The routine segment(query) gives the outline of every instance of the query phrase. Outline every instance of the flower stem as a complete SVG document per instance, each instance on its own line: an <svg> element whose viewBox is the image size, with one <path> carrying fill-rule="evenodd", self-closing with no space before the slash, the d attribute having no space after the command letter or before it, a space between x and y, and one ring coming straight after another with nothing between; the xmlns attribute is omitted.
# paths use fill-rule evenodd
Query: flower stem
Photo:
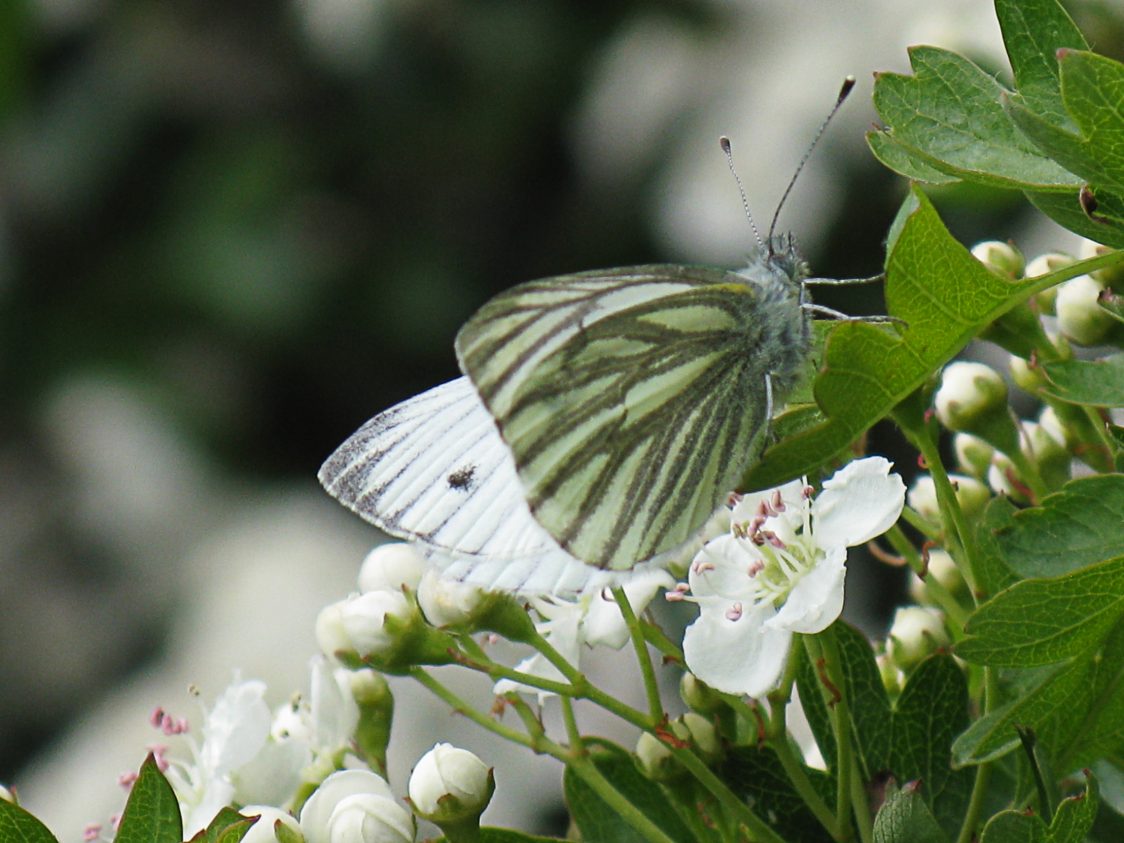
<svg viewBox="0 0 1124 843"><path fill-rule="evenodd" d="M933 576L924 576L925 566L921 556L898 525L894 525L885 535L896 552L906 559L911 569L919 576L923 578L927 592L937 603L954 624L954 637L959 638L969 613L962 607L957 599Z"/></svg>
<svg viewBox="0 0 1124 843"><path fill-rule="evenodd" d="M654 722L661 722L665 717L657 680L643 630L623 588L624 587L614 587L611 592L626 623L641 672L650 716Z"/></svg>
<svg viewBox="0 0 1124 843"><path fill-rule="evenodd" d="M988 761L978 765L968 807L956 843L969 843L976 838L976 828L986 800L992 770L993 762ZM983 715L989 713L998 703L999 688L994 668L984 667L984 686Z"/></svg>
<svg viewBox="0 0 1124 843"><path fill-rule="evenodd" d="M645 840L655 843L677 843L651 819L633 804L605 778L588 757L570 757L567 761L567 768L581 779L625 822L641 834Z"/></svg>
<svg viewBox="0 0 1124 843"><path fill-rule="evenodd" d="M556 754L546 749L540 742L552 743L543 736L533 737L506 726L477 710L420 667L415 667L408 670L408 675L448 705L452 711L466 717L488 731L514 743L522 745L539 753Z"/></svg>

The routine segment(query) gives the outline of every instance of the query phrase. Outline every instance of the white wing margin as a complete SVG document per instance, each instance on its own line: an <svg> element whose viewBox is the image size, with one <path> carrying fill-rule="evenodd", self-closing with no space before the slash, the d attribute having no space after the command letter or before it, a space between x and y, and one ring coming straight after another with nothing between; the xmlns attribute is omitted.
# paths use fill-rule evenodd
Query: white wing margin
<svg viewBox="0 0 1124 843"><path fill-rule="evenodd" d="M330 494L361 517L392 535L412 541L448 576L490 589L524 593L564 595L621 583L637 571L660 565L658 559L629 571L611 572L587 565L563 550L535 519L526 503L510 452L502 440L492 418L467 378L461 377L417 395L372 418L342 444L322 465L318 478Z"/></svg>

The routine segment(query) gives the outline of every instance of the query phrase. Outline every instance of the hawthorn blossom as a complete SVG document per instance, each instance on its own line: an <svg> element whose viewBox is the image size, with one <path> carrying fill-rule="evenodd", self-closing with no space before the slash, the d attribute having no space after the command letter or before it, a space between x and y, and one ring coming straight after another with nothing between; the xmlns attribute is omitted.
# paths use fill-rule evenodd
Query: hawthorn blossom
<svg viewBox="0 0 1124 843"><path fill-rule="evenodd" d="M689 584L681 584L671 599L689 599L699 606L700 616L685 632L684 653L688 668L700 679L719 691L760 697L776 686L785 664L793 634L822 632L838 617L843 607L846 551L883 533L895 523L904 505L905 485L885 458L873 457L852 462L828 479L817 496L802 480L740 498L732 510L730 532L707 543L694 559L689 572Z"/></svg>

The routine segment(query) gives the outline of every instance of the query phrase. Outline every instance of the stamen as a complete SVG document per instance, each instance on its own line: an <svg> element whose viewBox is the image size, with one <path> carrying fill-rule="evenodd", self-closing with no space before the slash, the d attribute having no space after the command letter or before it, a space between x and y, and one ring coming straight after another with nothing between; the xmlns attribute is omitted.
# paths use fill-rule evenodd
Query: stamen
<svg viewBox="0 0 1124 843"><path fill-rule="evenodd" d="M117 779L118 785L125 789L130 789L137 779L139 775L135 772L131 771L120 774Z"/></svg>
<svg viewBox="0 0 1124 843"><path fill-rule="evenodd" d="M100 835L102 827L100 824L92 823L83 828L83 841L90 843L97 840Z"/></svg>
<svg viewBox="0 0 1124 843"><path fill-rule="evenodd" d="M754 559L747 568L747 575L751 578L755 578L765 567L764 561L760 559Z"/></svg>
<svg viewBox="0 0 1124 843"><path fill-rule="evenodd" d="M697 574L702 574L715 569L716 565L708 560L697 560L693 563L692 568L693 572Z"/></svg>
<svg viewBox="0 0 1124 843"><path fill-rule="evenodd" d="M726 611L725 615L726 619L732 621L737 621L742 617L743 609L741 602L736 602Z"/></svg>
<svg viewBox="0 0 1124 843"><path fill-rule="evenodd" d="M810 485L806 485L802 490L802 494L805 499L811 499L815 492L815 488Z"/></svg>
<svg viewBox="0 0 1124 843"><path fill-rule="evenodd" d="M753 530L747 529L747 524L751 522L734 522L731 526L731 532L736 538L743 539L747 538L752 531Z"/></svg>
<svg viewBox="0 0 1124 843"><path fill-rule="evenodd" d="M779 489L774 491L772 506L776 513L784 512L786 508Z"/></svg>

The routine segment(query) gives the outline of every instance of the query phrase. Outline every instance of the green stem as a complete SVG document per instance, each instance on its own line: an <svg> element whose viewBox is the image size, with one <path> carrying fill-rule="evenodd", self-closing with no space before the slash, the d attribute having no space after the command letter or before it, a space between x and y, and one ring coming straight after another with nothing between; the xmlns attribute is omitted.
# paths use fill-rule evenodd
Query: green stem
<svg viewBox="0 0 1124 843"><path fill-rule="evenodd" d="M479 711L458 696L420 667L415 667L408 670L408 675L448 705L451 710L466 717L493 734L517 744L527 747L538 753L554 754L535 738L508 727Z"/></svg>
<svg viewBox="0 0 1124 843"><path fill-rule="evenodd" d="M923 579L927 591L954 624L954 637L959 638L969 613L963 608L958 600L934 577L927 575L922 557L898 525L894 525L885 535L894 550L906 560L912 570Z"/></svg>
<svg viewBox="0 0 1124 843"><path fill-rule="evenodd" d="M584 741L577 724L572 701L568 698L560 698L563 718L572 753L576 755L585 755L586 753Z"/></svg>
<svg viewBox="0 0 1124 843"><path fill-rule="evenodd" d="M568 760L567 768L580 778L625 822L641 834L644 839L653 843L677 843L652 820L634 805L603 776L590 759L583 757L575 757Z"/></svg>
<svg viewBox="0 0 1124 843"><path fill-rule="evenodd" d="M859 832L860 840L864 843L873 843L873 819L870 812L868 797L863 784L863 778L859 769L857 758L852 758L851 797L853 812Z"/></svg>
<svg viewBox="0 0 1124 843"><path fill-rule="evenodd" d="M956 843L969 843L976 839L976 829L987 797L993 762L984 762L977 766L970 801ZM999 688L994 669L990 667L984 667L984 688L983 715L989 713L998 703Z"/></svg>
<svg viewBox="0 0 1124 843"><path fill-rule="evenodd" d="M682 665L684 661L682 650L656 623L640 618L645 640L667 659Z"/></svg>
<svg viewBox="0 0 1124 843"><path fill-rule="evenodd" d="M901 515L903 520L924 535L927 539L934 540L939 540L941 537L939 526L932 523L915 510L908 506L904 506Z"/></svg>
<svg viewBox="0 0 1124 843"><path fill-rule="evenodd" d="M630 636L640 669L644 686L650 716L656 723L666 719L654 669L642 628L623 588L617 587L612 589L612 593L629 630Z"/></svg>
<svg viewBox="0 0 1124 843"><path fill-rule="evenodd" d="M838 694L833 704L828 707L836 739L836 766L837 780L836 823L842 835L836 839L843 840L851 838L849 818L852 812L851 793L853 773L853 761L849 710L841 667L841 660L833 627L829 627L817 636L817 643L823 655L825 669ZM812 640L810 636L804 640Z"/></svg>

